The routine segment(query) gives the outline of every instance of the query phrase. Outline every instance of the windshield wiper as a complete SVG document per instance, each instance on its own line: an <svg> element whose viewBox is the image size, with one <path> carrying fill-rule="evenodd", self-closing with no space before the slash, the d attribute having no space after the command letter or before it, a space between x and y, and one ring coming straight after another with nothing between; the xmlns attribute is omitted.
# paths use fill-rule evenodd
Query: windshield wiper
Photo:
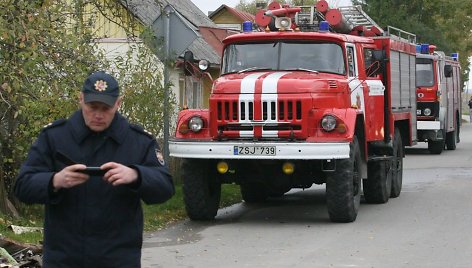
<svg viewBox="0 0 472 268"><path fill-rule="evenodd" d="M309 69L303 68L291 68L289 69L285 69L288 71L302 71L315 73L319 73L319 71Z"/></svg>
<svg viewBox="0 0 472 268"><path fill-rule="evenodd" d="M245 72L251 71L262 70L272 70L272 68L266 67L251 67L249 68L248 68L241 70L237 72L239 74Z"/></svg>

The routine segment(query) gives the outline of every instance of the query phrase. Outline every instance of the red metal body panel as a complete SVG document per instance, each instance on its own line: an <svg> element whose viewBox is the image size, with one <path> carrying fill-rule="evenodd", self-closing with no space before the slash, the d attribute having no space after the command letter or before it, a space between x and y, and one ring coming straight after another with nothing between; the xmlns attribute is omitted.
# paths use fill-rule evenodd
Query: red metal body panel
<svg viewBox="0 0 472 268"><path fill-rule="evenodd" d="M389 99L388 106L388 110L392 119L389 123L390 128L390 136L393 136L395 127L395 122L404 120L408 121L410 133L414 132L410 128L414 128L416 133L416 126L412 125L417 123L411 120L412 115L411 112L406 110L402 112L398 109L394 109L392 102L392 89L394 86L392 77L394 76L392 72L403 72L407 70L395 69L392 65L392 61L387 61L387 76L391 79L387 79L387 83L386 87L391 90L387 90L387 96L385 96ZM392 52L402 53L411 57L416 56L416 48L415 44L404 42L387 37L378 37L374 39L377 46L381 48L385 49L388 58L392 58ZM412 139L413 135L409 135L408 145L413 145L415 141ZM415 102L414 96L410 97L412 102Z"/></svg>

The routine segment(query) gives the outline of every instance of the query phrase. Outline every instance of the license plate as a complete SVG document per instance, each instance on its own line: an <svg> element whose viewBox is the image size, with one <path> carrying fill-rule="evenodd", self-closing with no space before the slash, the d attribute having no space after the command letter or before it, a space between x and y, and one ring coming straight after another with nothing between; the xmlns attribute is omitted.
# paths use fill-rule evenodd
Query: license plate
<svg viewBox="0 0 472 268"><path fill-rule="evenodd" d="M233 153L235 155L256 155L275 156L276 154L276 146L234 146Z"/></svg>

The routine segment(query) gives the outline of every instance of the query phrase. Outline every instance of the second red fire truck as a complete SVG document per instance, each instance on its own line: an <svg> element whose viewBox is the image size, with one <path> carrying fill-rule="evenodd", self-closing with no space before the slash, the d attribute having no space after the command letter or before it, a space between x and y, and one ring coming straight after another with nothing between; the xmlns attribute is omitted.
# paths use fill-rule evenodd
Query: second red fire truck
<svg viewBox="0 0 472 268"><path fill-rule="evenodd" d="M280 197L293 188L307 189L314 184L326 184L326 201L330 219L335 222L351 222L356 219L362 192L367 203L385 203L392 197L399 197L402 187L404 147L414 145L417 139L415 69L416 40L414 35L390 27L384 34L361 10L323 10L322 6L307 8L282 6L273 2L269 8L256 16L258 25L267 29L262 32L252 32L252 26L245 25L247 32L227 37L224 41L224 50L220 77L214 81L208 109L188 109L180 112L175 136L169 141L170 155L182 159L182 169L184 199L188 216L194 220L209 220L214 218L218 210L223 182L240 184L242 197L247 202L261 202L270 197ZM345 16L362 14L369 23L365 25L349 25Z"/></svg>
<svg viewBox="0 0 472 268"><path fill-rule="evenodd" d="M434 154L440 154L445 147L449 150L456 150L456 143L460 142L461 108L461 78L460 65L458 59L458 54L454 52L451 57L447 56L441 51L435 51L435 46L426 44L417 45L416 68L417 101L417 112L418 120L417 125L418 135L418 140L427 142L429 151Z"/></svg>

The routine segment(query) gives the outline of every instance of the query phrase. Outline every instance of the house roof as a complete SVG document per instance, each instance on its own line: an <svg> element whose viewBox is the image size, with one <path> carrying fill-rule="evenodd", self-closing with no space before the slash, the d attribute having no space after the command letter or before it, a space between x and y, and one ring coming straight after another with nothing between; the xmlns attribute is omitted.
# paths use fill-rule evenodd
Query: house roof
<svg viewBox="0 0 472 268"><path fill-rule="evenodd" d="M223 10L225 9L229 12L242 23L242 22L247 21L253 21L255 20L255 16L254 15L231 7L224 4L223 4L216 10L209 15L209 18L212 19L212 18Z"/></svg>
<svg viewBox="0 0 472 268"><path fill-rule="evenodd" d="M191 28L197 33L197 37L189 47L189 48L193 53L196 60L203 59L207 59L213 64L220 64L222 49L222 39L233 32L217 28L219 27L210 19L190 0L160 0L160 4L153 0L122 0L122 4L126 8L135 16L142 21L144 25L151 26L160 15L164 7L171 5L180 15ZM217 38L217 36L224 36L223 38ZM183 54L179 56L183 58Z"/></svg>
<svg viewBox="0 0 472 268"><path fill-rule="evenodd" d="M200 32L203 38L218 54L218 55L222 55L223 51L223 39L232 34L240 33L237 31L220 28L204 27L200 27Z"/></svg>

